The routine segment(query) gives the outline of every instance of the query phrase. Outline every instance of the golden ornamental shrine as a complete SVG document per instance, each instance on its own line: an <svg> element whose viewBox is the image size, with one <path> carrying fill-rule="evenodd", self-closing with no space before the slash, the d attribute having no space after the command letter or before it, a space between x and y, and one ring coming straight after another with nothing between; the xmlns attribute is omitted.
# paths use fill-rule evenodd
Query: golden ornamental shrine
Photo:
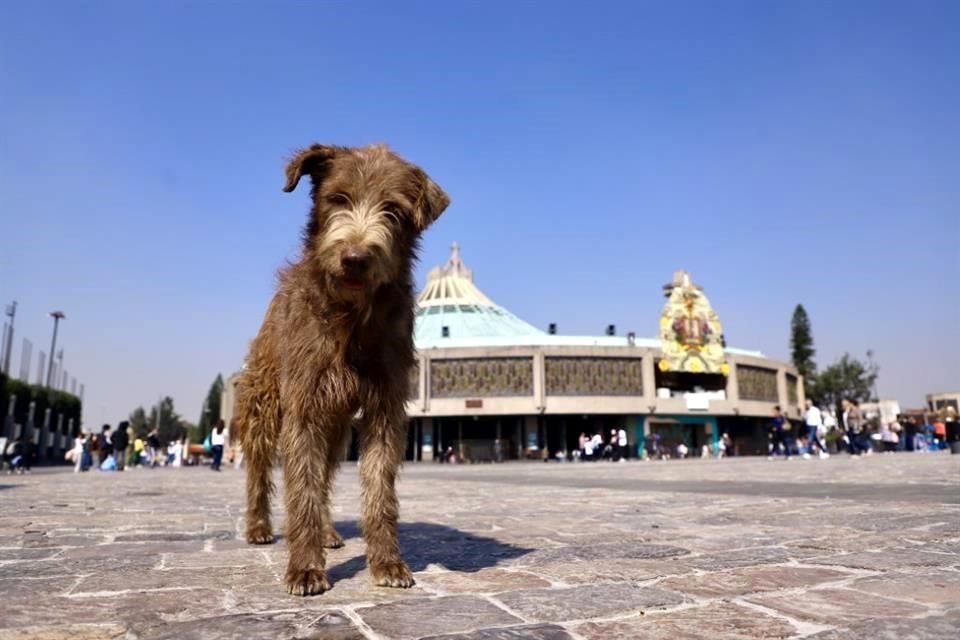
<svg viewBox="0 0 960 640"><path fill-rule="evenodd" d="M673 281L664 287L667 300L660 318L660 330L659 334L663 356L658 365L662 372L682 372L698 374L703 373L729 375L730 368L725 356L725 347L722 328L719 318L701 287L694 284L686 271L680 271L675 274Z"/></svg>

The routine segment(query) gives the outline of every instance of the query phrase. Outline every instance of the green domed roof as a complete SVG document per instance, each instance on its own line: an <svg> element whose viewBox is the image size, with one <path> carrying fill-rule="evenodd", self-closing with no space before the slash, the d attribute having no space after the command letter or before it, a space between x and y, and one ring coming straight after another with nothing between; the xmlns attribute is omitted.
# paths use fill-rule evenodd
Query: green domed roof
<svg viewBox="0 0 960 640"><path fill-rule="evenodd" d="M444 345L444 341L480 338L511 338L547 335L542 331L527 323L493 302L474 284L472 271L461 261L458 244L454 243L448 263L442 267L436 267L429 273L426 286L417 299L415 326L415 343L421 349ZM447 337L443 335L447 327Z"/></svg>

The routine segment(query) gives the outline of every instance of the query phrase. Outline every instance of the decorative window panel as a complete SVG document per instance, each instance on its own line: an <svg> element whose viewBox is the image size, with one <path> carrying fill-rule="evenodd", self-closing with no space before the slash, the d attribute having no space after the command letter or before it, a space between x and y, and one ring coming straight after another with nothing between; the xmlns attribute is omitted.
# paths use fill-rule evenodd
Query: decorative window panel
<svg viewBox="0 0 960 640"><path fill-rule="evenodd" d="M634 396L643 394L642 367L642 360L637 358L587 357L547 357L545 361L545 373L546 391L547 395L570 396L583 395L606 396Z"/></svg>
<svg viewBox="0 0 960 640"><path fill-rule="evenodd" d="M432 397L443 398L529 396L533 394L533 362L531 358L470 358L462 359L432 360L430 364L430 392Z"/></svg>
<svg viewBox="0 0 960 640"><path fill-rule="evenodd" d="M794 405L798 403L799 394L798 393L798 377L788 373L786 375L787 395L788 403Z"/></svg>
<svg viewBox="0 0 960 640"><path fill-rule="evenodd" d="M736 368L739 392L739 397L744 400L774 402L779 400L777 384L777 374L776 370L744 365L738 365Z"/></svg>
<svg viewBox="0 0 960 640"><path fill-rule="evenodd" d="M409 370L409 384L408 399L414 400L419 398L420 393L419 382L420 371L418 362Z"/></svg>

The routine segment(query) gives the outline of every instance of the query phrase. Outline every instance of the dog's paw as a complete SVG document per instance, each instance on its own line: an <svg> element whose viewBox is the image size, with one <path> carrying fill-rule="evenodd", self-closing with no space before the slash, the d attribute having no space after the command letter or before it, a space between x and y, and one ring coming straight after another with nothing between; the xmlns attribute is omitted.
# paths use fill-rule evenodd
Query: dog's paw
<svg viewBox="0 0 960 640"><path fill-rule="evenodd" d="M300 570L288 569L285 580L287 592L291 595L300 596L305 596L321 594L330 589L330 585L323 570L310 569Z"/></svg>
<svg viewBox="0 0 960 640"><path fill-rule="evenodd" d="M250 544L259 545L271 544L274 540L273 533L269 527L252 527L247 530L246 535L247 542Z"/></svg>
<svg viewBox="0 0 960 640"><path fill-rule="evenodd" d="M323 533L322 540L323 546L326 548L334 549L343 547L345 543L341 535L335 529L331 529Z"/></svg>
<svg viewBox="0 0 960 640"><path fill-rule="evenodd" d="M376 586L398 588L408 588L414 586L415 581L409 568L401 559L376 566L370 568L372 582Z"/></svg>

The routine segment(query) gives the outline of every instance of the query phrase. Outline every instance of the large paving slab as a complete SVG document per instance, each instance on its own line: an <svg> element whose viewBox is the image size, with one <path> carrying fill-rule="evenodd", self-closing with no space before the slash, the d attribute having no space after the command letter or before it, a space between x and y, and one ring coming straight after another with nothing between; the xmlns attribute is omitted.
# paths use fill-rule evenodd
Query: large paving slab
<svg viewBox="0 0 960 640"><path fill-rule="evenodd" d="M383 639L568 640L627 638L960 638L960 457L947 454L897 454L852 460L840 455L823 461L744 459L575 464L523 463L479 466L407 465L401 475L401 545L418 583L407 591L371 587L358 523L360 495L355 465L345 465L337 482L332 512L346 544L328 554L329 593L305 599L286 595L281 581L288 552L282 537L272 546L250 547L243 541L243 471L193 468L74 474L66 469L37 469L27 476L0 476L0 640L109 639ZM280 533L284 516L277 500L277 528Z"/></svg>

